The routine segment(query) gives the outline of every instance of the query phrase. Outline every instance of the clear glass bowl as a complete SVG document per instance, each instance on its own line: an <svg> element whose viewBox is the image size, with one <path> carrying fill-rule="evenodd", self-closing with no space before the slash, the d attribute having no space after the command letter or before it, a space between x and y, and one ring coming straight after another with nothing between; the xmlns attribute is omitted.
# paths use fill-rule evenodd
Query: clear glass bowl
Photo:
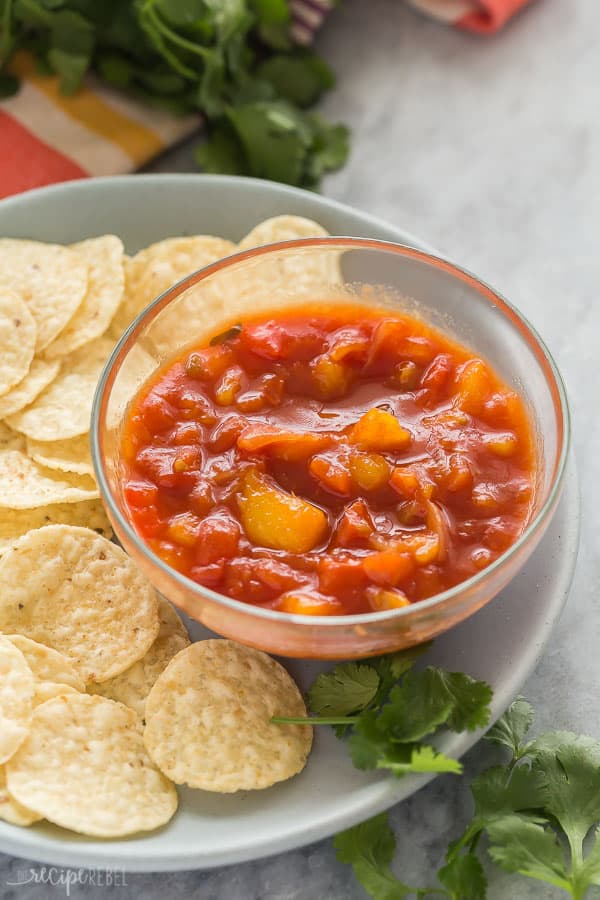
<svg viewBox="0 0 600 900"><path fill-rule="evenodd" d="M325 238L284 242L240 253L198 271L164 293L142 312L117 345L100 379L92 415L92 453L99 487L118 540L160 592L183 611L217 633L278 655L312 658L358 658L415 645L443 633L488 603L520 570L540 540L556 508L562 486L569 441L569 415L563 384L552 358L534 330L509 302L474 276L447 261L409 247L374 240L347 238ZM177 572L155 555L131 527L122 491L121 430L128 403L147 378L167 359L204 337L243 319L245 314L267 313L321 299L411 311L482 355L525 400L533 420L537 455L537 479L531 516L523 535L489 567L454 588L405 608L359 615L316 617L267 610L229 598L201 586Z"/></svg>

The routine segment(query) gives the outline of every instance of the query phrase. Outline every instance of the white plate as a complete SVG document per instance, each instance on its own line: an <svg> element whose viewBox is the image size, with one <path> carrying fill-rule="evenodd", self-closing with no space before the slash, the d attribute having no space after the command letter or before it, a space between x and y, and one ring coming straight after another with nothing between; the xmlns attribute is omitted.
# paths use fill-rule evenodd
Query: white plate
<svg viewBox="0 0 600 900"><path fill-rule="evenodd" d="M208 868L258 858L316 841L381 811L413 793L429 780L426 776L397 779L357 771L329 728L319 729L307 769L295 779L266 791L221 795L182 790L180 809L168 827L147 836L115 841L99 841L81 837L45 823L25 830L0 822L0 851L58 865L120 868L131 872ZM121 235L129 252L166 236L185 233L210 233L237 240L261 219L286 212L318 219L332 234L370 237L427 246L402 230L320 196L268 182L220 176L180 175L144 176L138 175L67 183L11 198L0 203L0 234L66 243L109 231ZM567 598L577 553L579 530L579 498L574 463L570 464L561 503L544 539L520 575L485 609L437 641L426 660L486 680L494 687L493 717L499 717L534 667ZM449 736L442 749L459 757L479 739L481 733ZM305 688L324 665L289 660L292 673ZM208 634L195 624L191 627L195 638Z"/></svg>

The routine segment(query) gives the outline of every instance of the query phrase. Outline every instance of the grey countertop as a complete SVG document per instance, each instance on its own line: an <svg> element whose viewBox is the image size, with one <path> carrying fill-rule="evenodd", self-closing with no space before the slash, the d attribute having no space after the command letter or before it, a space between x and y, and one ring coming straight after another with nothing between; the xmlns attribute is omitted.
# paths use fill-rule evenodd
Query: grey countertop
<svg viewBox="0 0 600 900"><path fill-rule="evenodd" d="M343 0L318 38L318 47L338 73L338 85L325 102L325 112L353 126L353 150L349 166L325 182L324 193L389 220L422 237L499 288L533 320L556 357L568 384L574 418L574 441L582 486L583 518L582 546L570 601L538 667L523 691L535 705L538 725L584 731L600 737L600 617L597 613L600 571L596 526L600 526L600 439L596 380L600 353L600 305L596 297L600 281L600 118L599 111L600 49L597 0L538 0L497 38L476 38L422 19L397 0ZM365 897L348 868L337 863L330 841L268 859L209 872L126 876L126 886L71 888L70 897L160 900L165 896L220 900L354 900ZM390 813L399 841L395 867L408 883L430 881L446 846L468 812L467 794L457 779L441 778ZM0 857L0 899L5 900L44 900L65 895L65 888L32 884L10 887L29 866L25 861ZM566 895L535 882L517 881L495 871L489 900L543 900ZM170 153L150 168L155 171L192 170L192 152L186 145ZM468 769L478 770L486 751L479 745L467 757Z"/></svg>

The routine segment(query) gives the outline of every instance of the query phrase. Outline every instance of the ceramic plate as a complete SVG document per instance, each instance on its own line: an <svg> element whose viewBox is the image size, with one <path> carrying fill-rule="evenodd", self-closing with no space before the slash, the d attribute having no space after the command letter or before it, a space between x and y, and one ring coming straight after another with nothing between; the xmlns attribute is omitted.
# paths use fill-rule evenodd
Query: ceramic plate
<svg viewBox="0 0 600 900"><path fill-rule="evenodd" d="M22 829L0 822L0 851L63 866L111 867L134 871L200 869L239 862L287 850L321 839L387 808L418 790L429 778L411 776L401 780L356 770L330 729L316 729L315 746L305 772L290 781L264 791L224 795L182 790L180 809L171 823L161 830L143 837L112 841L90 840L47 824ZM196 175L138 175L67 183L14 197L0 203L0 235L31 238L62 243L109 232L120 234L129 253L163 237L188 233L209 233L237 240L259 221L284 212L315 218L333 234L369 237L429 247L401 229L314 194L254 179ZM574 466L571 462L561 503L543 541L518 577L487 608L436 641L426 660L488 681L494 688L493 715L495 719L512 700L538 660L567 597L577 553L579 522L579 498ZM288 668L304 688L326 664L291 660ZM480 738L480 733L449 736L441 749L459 757ZM190 622L193 637L202 638L209 633Z"/></svg>

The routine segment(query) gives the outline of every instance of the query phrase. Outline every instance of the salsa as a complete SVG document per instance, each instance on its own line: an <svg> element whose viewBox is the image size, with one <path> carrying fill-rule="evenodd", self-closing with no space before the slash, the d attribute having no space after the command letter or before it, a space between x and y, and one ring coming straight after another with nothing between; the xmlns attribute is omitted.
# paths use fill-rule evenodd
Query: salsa
<svg viewBox="0 0 600 900"><path fill-rule="evenodd" d="M122 438L124 498L135 530L162 560L194 581L237 600L280 611L315 615L352 614L404 607L456 585L489 565L517 539L529 519L535 478L535 458L530 421L520 396L506 386L484 360L417 318L353 305L317 305L245 321L171 361L154 374L130 404Z"/></svg>

